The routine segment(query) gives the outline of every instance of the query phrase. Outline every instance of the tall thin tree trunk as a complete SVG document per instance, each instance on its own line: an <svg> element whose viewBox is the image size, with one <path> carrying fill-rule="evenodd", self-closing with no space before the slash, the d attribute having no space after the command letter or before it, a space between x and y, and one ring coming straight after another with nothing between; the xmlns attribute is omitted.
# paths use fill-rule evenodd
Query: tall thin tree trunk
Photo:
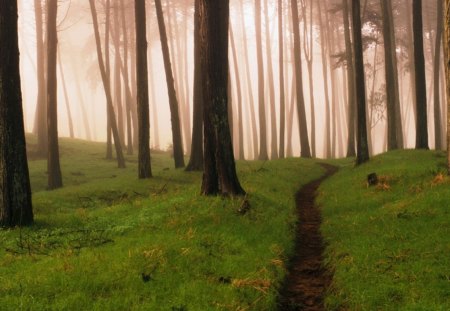
<svg viewBox="0 0 450 311"><path fill-rule="evenodd" d="M440 73L441 53L441 44L442 40L444 16L443 11L443 0L437 0L437 23L435 43L434 68L434 118L435 140L435 149L440 151L443 147L441 119L440 94L440 84L439 77Z"/></svg>
<svg viewBox="0 0 450 311"><path fill-rule="evenodd" d="M169 51L167 36L162 9L161 0L155 0L156 9L161 41L165 69L171 114L172 128L173 147L175 166L176 168L185 167L184 160L183 149L178 104L175 88Z"/></svg>
<svg viewBox="0 0 450 311"><path fill-rule="evenodd" d="M446 0L445 7L445 37L444 41L445 57L444 56L445 62L446 83L447 105L447 161L448 173L450 176L450 0Z"/></svg>
<svg viewBox="0 0 450 311"><path fill-rule="evenodd" d="M58 56L57 54L58 62L58 64L60 71L62 85L65 99L65 103L67 112L68 122L69 128L70 138L75 138L74 131L73 121L70 107L69 98L68 92L66 84L64 72L61 59L61 55L59 45L57 47Z"/></svg>
<svg viewBox="0 0 450 311"><path fill-rule="evenodd" d="M111 26L110 19L110 0L106 0L105 7L106 20L105 23L105 70L108 81L110 81L110 75L111 77L110 68L111 68L110 61L110 30ZM107 142L106 155L106 159L113 159L112 148L112 122L110 117L111 113L109 105L107 105ZM119 148L122 148L121 144Z"/></svg>
<svg viewBox="0 0 450 311"><path fill-rule="evenodd" d="M56 70L57 54L57 31L56 27L57 19L57 0L47 0L47 7L48 16L47 21L47 69L47 113L48 135L48 187L50 190L59 188L63 186L61 172L59 155L58 132L57 103L57 74Z"/></svg>
<svg viewBox="0 0 450 311"><path fill-rule="evenodd" d="M93 21L94 34L95 36L98 62L104 88L106 99L108 109L107 110L110 118L112 134L114 139L114 143L117 156L118 166L120 168L125 168L125 160L123 154L119 135L115 115L114 108L112 103L112 99L110 81L109 77L107 74L103 58L99 32L97 14L94 0L89 0L90 8Z"/></svg>
<svg viewBox="0 0 450 311"><path fill-rule="evenodd" d="M279 158L285 158L285 141L286 115L285 82L284 77L285 73L284 68L284 41L283 20L283 0L278 0L278 27L279 49L279 76L280 108L280 125Z"/></svg>
<svg viewBox="0 0 450 311"><path fill-rule="evenodd" d="M355 79L357 107L357 130L357 164L361 164L369 160L369 156L367 139L366 106L365 81L364 70L363 51L362 42L360 8L360 0L352 0L352 25L354 42L353 42L355 54Z"/></svg>
<svg viewBox="0 0 450 311"><path fill-rule="evenodd" d="M12 227L32 224L33 220L32 201L26 150L26 145L24 129L22 101L19 58L18 30L17 21L18 17L17 0L0 0L0 116L0 227Z"/></svg>
<svg viewBox="0 0 450 311"><path fill-rule="evenodd" d="M150 159L150 127L149 104L148 77L147 50L146 17L145 0L135 0L135 16L136 46L136 50L137 94L138 124L139 145L138 162L138 175L140 179L150 178L152 175Z"/></svg>
<svg viewBox="0 0 450 311"><path fill-rule="evenodd" d="M155 95L156 91L154 78L154 74L150 74L150 88L152 99L151 105L152 109L153 122L154 134L153 136L154 146L155 149L159 149L161 148L160 143L159 130L158 113L156 96ZM151 51L149 51L148 59L149 71L152 73L154 73L153 59Z"/></svg>
<svg viewBox="0 0 450 311"><path fill-rule="evenodd" d="M299 24L298 9L297 0L291 0L291 8L294 36L295 79L296 83L297 103L300 139L301 151L301 157L310 158L311 156L306 118L305 105L303 91L302 71L301 58L300 37Z"/></svg>
<svg viewBox="0 0 450 311"><path fill-rule="evenodd" d="M416 80L416 105L417 109L416 126L416 149L429 149L428 142L427 100L426 81L425 63L423 41L422 3L422 0L415 0L413 3L413 22L414 44L415 82Z"/></svg>

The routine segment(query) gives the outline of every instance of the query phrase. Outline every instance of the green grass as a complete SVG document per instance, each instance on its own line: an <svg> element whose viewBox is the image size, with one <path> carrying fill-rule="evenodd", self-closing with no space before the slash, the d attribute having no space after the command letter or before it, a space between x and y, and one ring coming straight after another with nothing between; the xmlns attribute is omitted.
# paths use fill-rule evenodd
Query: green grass
<svg viewBox="0 0 450 311"><path fill-rule="evenodd" d="M60 139L64 188L46 192L46 160L30 158L30 170L36 224L29 228L6 230L0 230L0 310L275 310L277 289L285 274L284 264L292 251L295 222L294 192L303 184L321 175L323 171L314 161L295 159L266 162L238 162L238 171L242 185L249 193L250 211L244 217L237 213L243 199L227 199L219 197L204 197L199 195L202 174L173 169L173 160L165 153L152 154L154 179L142 181L137 179L137 156L127 156L127 169L118 169L115 162L104 160L105 145L66 139ZM29 136L28 140L32 151L35 138Z"/></svg>
<svg viewBox="0 0 450 311"><path fill-rule="evenodd" d="M323 209L324 221L322 231L328 244L326 256L328 265L334 269L334 278L333 285L326 300L328 308L334 310L450 310L450 180L445 175L445 154L440 152L407 150L391 152L374 158L368 163L356 168L347 160L340 162L341 171L323 184L319 201ZM366 184L367 174L375 172L384 178L381 186L368 188Z"/></svg>

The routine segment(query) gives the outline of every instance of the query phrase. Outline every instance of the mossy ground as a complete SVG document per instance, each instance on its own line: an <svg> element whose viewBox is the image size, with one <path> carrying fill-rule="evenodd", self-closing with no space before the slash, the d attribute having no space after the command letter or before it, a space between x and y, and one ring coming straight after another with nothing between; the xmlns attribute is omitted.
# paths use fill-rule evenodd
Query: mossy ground
<svg viewBox="0 0 450 311"><path fill-rule="evenodd" d="M114 161L105 160L105 145L76 140L60 139L64 189L46 192L46 160L30 157L30 170L36 224L29 228L0 230L0 309L5 310L274 310L276 305L277 289L285 274L285 263L293 248L295 213L294 193L304 184L320 176L323 171L313 160L292 159L269 162L238 162L238 172L242 185L249 194L250 210L245 216L237 213L244 198L200 197L201 173L190 173L173 169L173 160L166 153L152 153L154 179L138 181L136 156L127 156L127 169L118 169ZM29 150L33 149L34 137L28 136Z"/></svg>

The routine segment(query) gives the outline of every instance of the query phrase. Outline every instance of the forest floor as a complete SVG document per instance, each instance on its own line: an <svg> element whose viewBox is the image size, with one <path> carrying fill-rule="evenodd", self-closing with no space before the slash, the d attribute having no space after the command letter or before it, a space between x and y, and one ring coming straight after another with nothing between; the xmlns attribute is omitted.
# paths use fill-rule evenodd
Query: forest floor
<svg viewBox="0 0 450 311"><path fill-rule="evenodd" d="M326 269L323 260L324 245L322 236L320 230L322 220L320 208L315 204L317 192L322 182L336 173L338 167L326 164L321 165L327 170L323 176L303 186L296 194L296 204L298 216L298 225L295 246L295 252L288 265L288 273L284 284L280 291L281 295L279 309L285 311L295 311L299 310L312 311L320 311L324 310L324 297L331 282L332 276L331 272Z"/></svg>

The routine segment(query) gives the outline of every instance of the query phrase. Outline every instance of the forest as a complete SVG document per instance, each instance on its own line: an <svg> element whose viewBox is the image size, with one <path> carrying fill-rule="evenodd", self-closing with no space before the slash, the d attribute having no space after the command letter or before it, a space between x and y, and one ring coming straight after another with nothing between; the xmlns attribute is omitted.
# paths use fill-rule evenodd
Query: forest
<svg viewBox="0 0 450 311"><path fill-rule="evenodd" d="M236 310L450 310L450 0L0 0L0 310L167 310L171 311Z"/></svg>

